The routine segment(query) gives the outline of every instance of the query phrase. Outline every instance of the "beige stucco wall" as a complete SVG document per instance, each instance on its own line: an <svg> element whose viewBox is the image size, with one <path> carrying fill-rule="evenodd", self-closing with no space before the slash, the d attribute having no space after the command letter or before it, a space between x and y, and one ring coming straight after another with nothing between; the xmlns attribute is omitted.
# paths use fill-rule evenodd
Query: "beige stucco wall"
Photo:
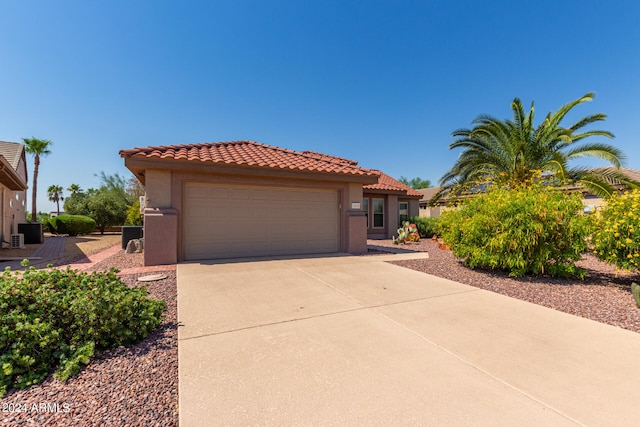
<svg viewBox="0 0 640 427"><path fill-rule="evenodd" d="M172 171L155 170L151 169L146 171L145 182L145 206L149 208L168 208L172 207L172 198L171 194L172 190Z"/></svg>
<svg viewBox="0 0 640 427"><path fill-rule="evenodd" d="M2 214L1 223L2 243L10 243L10 235L18 232L18 224L26 222L25 204L26 196L26 191L13 191L2 185L0 185L0 207Z"/></svg>

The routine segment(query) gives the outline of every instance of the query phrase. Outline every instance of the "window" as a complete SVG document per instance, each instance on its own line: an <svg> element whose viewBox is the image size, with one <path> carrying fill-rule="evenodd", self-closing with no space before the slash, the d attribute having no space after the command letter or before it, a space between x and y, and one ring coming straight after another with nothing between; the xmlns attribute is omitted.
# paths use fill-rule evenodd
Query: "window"
<svg viewBox="0 0 640 427"><path fill-rule="evenodd" d="M404 221L409 221L408 210L408 203L406 202L400 202L399 205L399 220L401 225Z"/></svg>
<svg viewBox="0 0 640 427"><path fill-rule="evenodd" d="M373 198L372 201L373 223L373 228L384 228L384 199L378 198Z"/></svg>
<svg viewBox="0 0 640 427"><path fill-rule="evenodd" d="M370 227L369 220L369 200L368 198L364 198L362 202L362 209L365 213L366 219L366 227L368 228Z"/></svg>

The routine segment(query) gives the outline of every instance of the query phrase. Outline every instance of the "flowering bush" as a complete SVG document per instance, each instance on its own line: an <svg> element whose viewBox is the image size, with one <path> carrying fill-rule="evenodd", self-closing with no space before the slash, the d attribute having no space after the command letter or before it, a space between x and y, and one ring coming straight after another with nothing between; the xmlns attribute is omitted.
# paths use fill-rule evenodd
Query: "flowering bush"
<svg viewBox="0 0 640 427"><path fill-rule="evenodd" d="M573 276L584 277L585 272L574 264L587 249L586 238L588 230L586 217L581 214L583 208L580 194L568 195L560 191L533 184L528 187L509 189L496 188L483 195L476 196L455 210L446 211L440 218L441 235L446 244L451 248L455 256L464 260L465 264L472 268L488 268L508 271L511 276L521 276L527 274L548 274L552 276Z"/></svg>
<svg viewBox="0 0 640 427"><path fill-rule="evenodd" d="M630 270L638 270L640 266L640 190L634 190L620 195L613 196L608 200L606 208L600 213L593 235L594 252L600 259L621 269Z"/></svg>

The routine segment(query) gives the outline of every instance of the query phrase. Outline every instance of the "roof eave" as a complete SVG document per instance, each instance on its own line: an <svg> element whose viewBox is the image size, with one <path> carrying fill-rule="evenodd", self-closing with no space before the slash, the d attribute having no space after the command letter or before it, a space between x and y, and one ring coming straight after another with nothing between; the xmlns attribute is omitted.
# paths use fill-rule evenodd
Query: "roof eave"
<svg viewBox="0 0 640 427"><path fill-rule="evenodd" d="M0 156L0 182L8 188L13 191L23 191L28 188L27 184L17 173L10 163L2 156Z"/></svg>
<svg viewBox="0 0 640 427"><path fill-rule="evenodd" d="M121 154L125 161L125 165L144 185L144 171L148 169L177 171L182 172L215 173L250 175L262 174L266 176L289 176L293 173L307 179L337 181L358 182L364 185L378 182L378 176L372 173L366 174L361 174L341 172L315 171L255 165L240 165L232 163L209 162L156 158L149 158L142 156L132 156L122 155L122 149Z"/></svg>

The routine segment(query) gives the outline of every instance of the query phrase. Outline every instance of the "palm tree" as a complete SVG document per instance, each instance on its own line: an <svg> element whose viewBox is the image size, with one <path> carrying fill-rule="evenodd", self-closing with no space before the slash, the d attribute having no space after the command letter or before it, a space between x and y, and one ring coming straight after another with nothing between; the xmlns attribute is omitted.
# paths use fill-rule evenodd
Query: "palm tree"
<svg viewBox="0 0 640 427"><path fill-rule="evenodd" d="M60 212L59 205L60 200L65 200L62 196L63 189L61 186L57 185L53 185L49 186L47 191L49 200L56 203L57 207L57 213L59 216Z"/></svg>
<svg viewBox="0 0 640 427"><path fill-rule="evenodd" d="M67 189L71 194L72 195L80 193L83 191L79 185L77 184L71 184Z"/></svg>
<svg viewBox="0 0 640 427"><path fill-rule="evenodd" d="M584 142L585 138L594 137L614 138L613 133L603 130L582 130L586 125L605 120L607 115L600 113L586 116L568 127L561 126L561 122L573 107L594 99L595 94L589 93L564 105L556 113L549 113L540 125L534 126L534 103L526 114L520 99L515 98L511 105L513 120L501 120L488 115L481 115L473 122L474 128L456 130L452 135L458 138L450 145L450 149L463 148L462 152L455 164L440 180L442 187L438 197L450 191L453 195L480 189L490 183L512 187L522 186L542 177L551 177L559 186L573 182L583 186L596 195L605 196L613 193L615 184L638 185L618 170L624 159L623 153L612 145L596 142ZM589 169L582 167L569 167L569 161L584 157L601 158L615 167Z"/></svg>
<svg viewBox="0 0 640 427"><path fill-rule="evenodd" d="M40 162L40 156L46 156L52 152L48 149L52 144L52 142L48 140L33 138L22 138L25 145L25 151L30 154L34 154L33 190L32 188L32 206L31 221L35 223L37 212L36 204L37 190L37 181Z"/></svg>

